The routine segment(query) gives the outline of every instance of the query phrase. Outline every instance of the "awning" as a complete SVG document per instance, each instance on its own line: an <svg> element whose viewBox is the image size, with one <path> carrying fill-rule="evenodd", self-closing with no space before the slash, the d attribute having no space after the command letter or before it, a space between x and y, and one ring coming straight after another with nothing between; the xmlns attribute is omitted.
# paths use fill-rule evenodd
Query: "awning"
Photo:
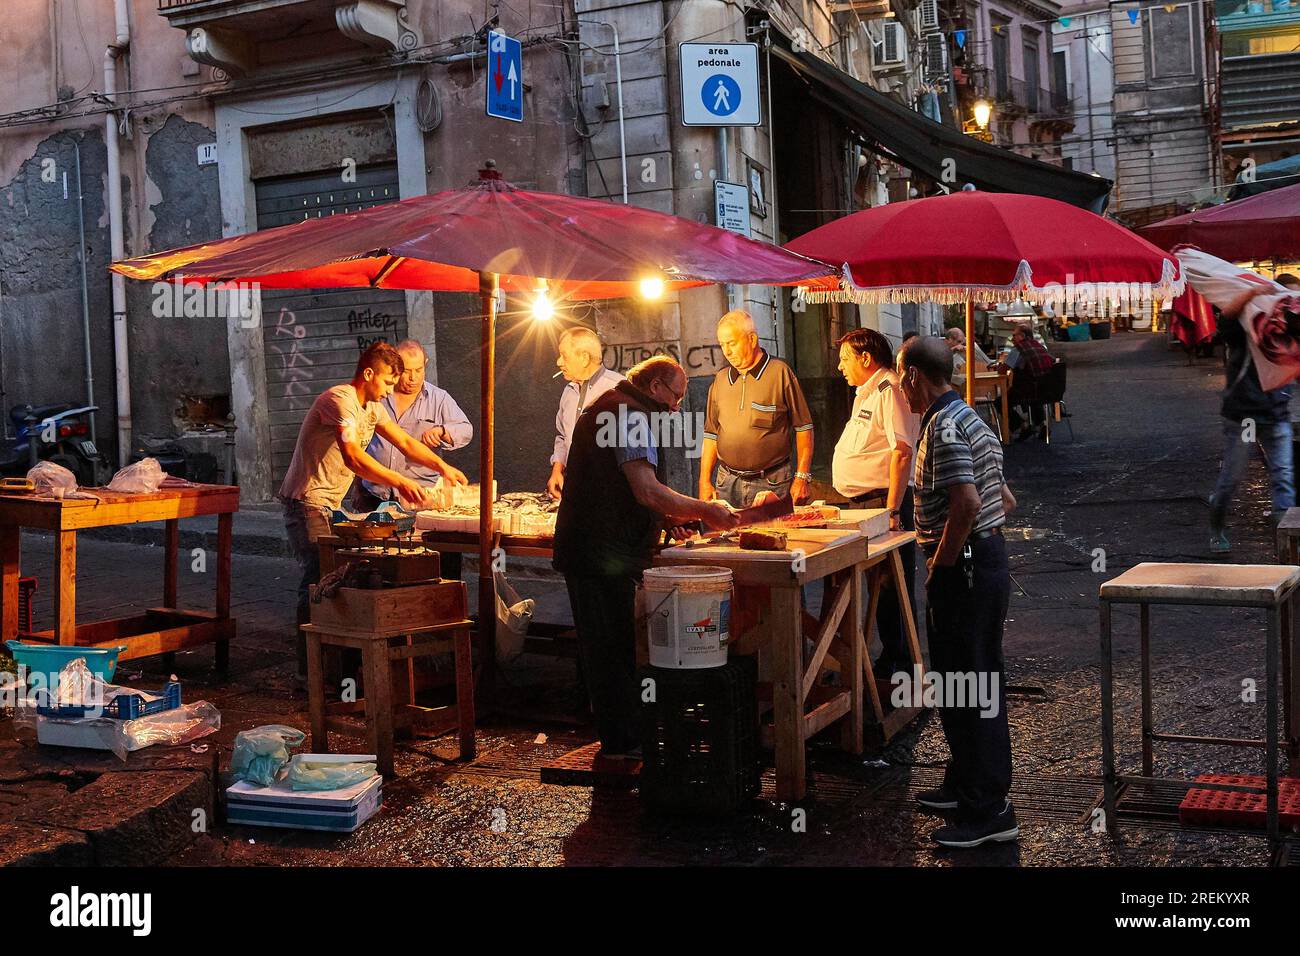
<svg viewBox="0 0 1300 956"><path fill-rule="evenodd" d="M920 171L937 182L943 182L944 160L955 160L958 185L969 182L980 190L1038 195L1056 199L1099 213L1104 212L1113 183L1103 178L1068 170L988 144L928 118L864 84L812 54L795 52L774 43L771 50L808 81L810 96L837 114L855 132L904 165Z"/></svg>

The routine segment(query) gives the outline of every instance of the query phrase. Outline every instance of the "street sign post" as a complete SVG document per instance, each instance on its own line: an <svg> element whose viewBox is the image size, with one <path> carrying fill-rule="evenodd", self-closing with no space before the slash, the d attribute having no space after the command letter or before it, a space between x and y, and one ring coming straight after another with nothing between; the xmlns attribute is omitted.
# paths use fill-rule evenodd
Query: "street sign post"
<svg viewBox="0 0 1300 956"><path fill-rule="evenodd" d="M679 64L683 126L758 126L762 123L759 78L758 44L754 43L680 43L679 48Z"/></svg>
<svg viewBox="0 0 1300 956"><path fill-rule="evenodd" d="M520 41L498 31L490 31L488 35L488 68L486 96L486 112L488 116L519 122L523 122L523 101L522 54Z"/></svg>

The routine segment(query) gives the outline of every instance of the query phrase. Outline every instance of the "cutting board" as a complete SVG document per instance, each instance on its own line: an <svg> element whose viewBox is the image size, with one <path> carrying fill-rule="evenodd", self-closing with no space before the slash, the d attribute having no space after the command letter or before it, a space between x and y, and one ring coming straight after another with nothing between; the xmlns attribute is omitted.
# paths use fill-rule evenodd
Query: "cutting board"
<svg viewBox="0 0 1300 956"><path fill-rule="evenodd" d="M697 561L712 556L734 558L741 556L758 561L790 562L794 549L801 550L807 556L835 546L851 542L861 537L860 532L840 529L821 529L799 528L787 532L787 548L782 551L766 551L743 549L736 542L727 542L705 545L696 545L689 548L678 546L664 549L661 553L663 557L690 558Z"/></svg>

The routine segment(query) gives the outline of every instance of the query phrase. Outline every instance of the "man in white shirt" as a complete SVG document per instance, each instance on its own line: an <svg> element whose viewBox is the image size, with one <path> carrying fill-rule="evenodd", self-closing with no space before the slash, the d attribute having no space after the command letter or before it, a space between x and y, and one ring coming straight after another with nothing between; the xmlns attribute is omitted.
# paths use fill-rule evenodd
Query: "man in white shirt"
<svg viewBox="0 0 1300 956"><path fill-rule="evenodd" d="M562 493L570 443L578 416L599 397L626 379L623 375L603 366L603 345L594 331L583 326L566 330L557 342L558 355L556 364L567 383L561 397L556 419L556 434L547 489L552 498L559 499Z"/></svg>
<svg viewBox="0 0 1300 956"><path fill-rule="evenodd" d="M832 463L832 482L837 491L861 507L888 507L891 530L913 530L912 460L919 429L919 417L909 409L893 370L894 358L889 342L879 331L857 328L840 339L840 371L856 391L849 420L835 448ZM912 662L897 595L892 588L883 589L879 597L876 621L883 651L872 668L876 678L887 680L899 669L910 673ZM910 604L915 615L914 582L915 546L910 544L900 549Z"/></svg>

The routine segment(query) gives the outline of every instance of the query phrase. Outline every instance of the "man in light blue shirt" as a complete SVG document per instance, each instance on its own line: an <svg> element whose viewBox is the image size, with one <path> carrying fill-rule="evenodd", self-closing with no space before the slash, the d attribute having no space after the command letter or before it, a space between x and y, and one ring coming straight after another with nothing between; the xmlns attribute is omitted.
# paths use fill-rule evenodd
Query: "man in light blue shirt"
<svg viewBox="0 0 1300 956"><path fill-rule="evenodd" d="M566 386L562 394L556 418L556 432L547 489L552 498L559 500L562 493L570 443L576 423L583 410L593 404L596 399L626 379L623 375L603 366L603 345L594 331L583 327L566 329L557 342L558 355L556 364L566 380Z"/></svg>
<svg viewBox="0 0 1300 956"><path fill-rule="evenodd" d="M473 428L465 414L448 392L425 380L427 356L423 348L417 341L407 339L396 347L403 360L405 369L395 389L382 403L399 427L436 453L465 447L473 438ZM376 435L367 449L368 454L382 464L423 484L433 485L440 476L418 464L409 463L391 443ZM392 488L364 480L354 491L353 504L359 509L370 511L381 502L396 497Z"/></svg>

